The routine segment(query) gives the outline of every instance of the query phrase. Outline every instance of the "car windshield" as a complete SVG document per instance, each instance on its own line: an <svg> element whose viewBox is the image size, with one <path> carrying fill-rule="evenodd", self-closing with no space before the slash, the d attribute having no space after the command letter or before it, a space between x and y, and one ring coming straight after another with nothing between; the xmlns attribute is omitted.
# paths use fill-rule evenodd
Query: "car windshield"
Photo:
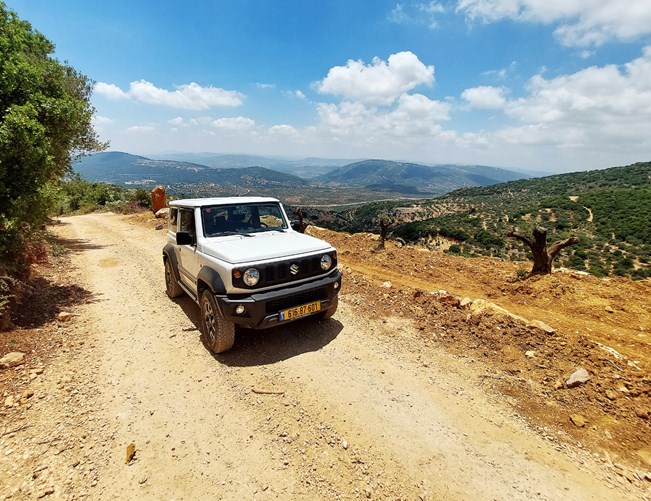
<svg viewBox="0 0 651 501"><path fill-rule="evenodd" d="M248 234L266 231L279 230L284 230L288 227L279 204L271 202L263 203L208 206L201 209L202 216L203 232L206 237L211 237L238 234Z"/></svg>

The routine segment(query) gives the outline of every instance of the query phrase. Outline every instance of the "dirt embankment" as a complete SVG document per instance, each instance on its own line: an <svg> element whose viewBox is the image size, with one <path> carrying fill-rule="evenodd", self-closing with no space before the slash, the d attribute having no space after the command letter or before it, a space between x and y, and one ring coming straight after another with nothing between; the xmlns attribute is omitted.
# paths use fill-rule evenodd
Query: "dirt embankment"
<svg viewBox="0 0 651 501"><path fill-rule="evenodd" d="M0 353L24 351L24 364L0 372L0 496L18 499L142 497L146 498L301 499L650 499L649 408L649 284L558 274L535 281L509 282L516 272L512 264L489 260L466 260L406 247L370 254L375 242L366 235L347 236L311 229L338 247L346 279L338 313L328 322L300 321L267 331L238 333L234 351L213 358L199 342L197 308L187 297L171 302L164 293L161 253L164 237L154 221L103 214L68 218L54 230L69 253L40 271L13 332L0 334ZM464 308L454 297L486 298L520 316L543 321L556 330L550 334L501 314ZM574 389L556 388L580 365L592 375L589 383ZM125 454L130 443L135 444L135 456L127 465ZM584 418L581 428L569 420L571 416Z"/></svg>

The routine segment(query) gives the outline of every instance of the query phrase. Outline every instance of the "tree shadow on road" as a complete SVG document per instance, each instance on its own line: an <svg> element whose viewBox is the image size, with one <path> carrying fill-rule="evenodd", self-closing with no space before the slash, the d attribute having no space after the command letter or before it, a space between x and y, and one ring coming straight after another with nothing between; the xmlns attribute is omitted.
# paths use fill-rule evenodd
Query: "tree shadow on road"
<svg viewBox="0 0 651 501"><path fill-rule="evenodd" d="M12 322L16 327L27 328L41 327L50 322L56 320L59 313L76 305L89 303L95 300L94 294L84 288L74 284L59 284L44 277L37 277L23 284L20 296L12 308Z"/></svg>
<svg viewBox="0 0 651 501"><path fill-rule="evenodd" d="M320 321L312 317L296 321L263 330L256 330L237 328L234 347L227 352L213 356L218 361L226 366L241 367L255 366L271 364L310 352L317 351L332 342L343 329L343 325L334 318ZM186 295L174 300L196 327L197 337L200 338L200 309L193 300Z"/></svg>
<svg viewBox="0 0 651 501"><path fill-rule="evenodd" d="M72 252L80 252L88 250L96 250L105 248L105 246L103 245L94 244L91 240L85 239L73 239L57 237L53 241L57 244L63 247Z"/></svg>

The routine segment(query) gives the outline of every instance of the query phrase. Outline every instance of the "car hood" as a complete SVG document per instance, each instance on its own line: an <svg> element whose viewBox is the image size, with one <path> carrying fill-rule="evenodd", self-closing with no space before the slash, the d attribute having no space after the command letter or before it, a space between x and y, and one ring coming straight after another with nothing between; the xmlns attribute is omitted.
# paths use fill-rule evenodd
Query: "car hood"
<svg viewBox="0 0 651 501"><path fill-rule="evenodd" d="M202 248L203 252L215 258L234 264L249 263L287 258L294 256L318 252L324 252L333 248L327 243L314 237L296 232L283 232L272 231L268 232L256 233L248 235L237 235L209 238L204 240Z"/></svg>

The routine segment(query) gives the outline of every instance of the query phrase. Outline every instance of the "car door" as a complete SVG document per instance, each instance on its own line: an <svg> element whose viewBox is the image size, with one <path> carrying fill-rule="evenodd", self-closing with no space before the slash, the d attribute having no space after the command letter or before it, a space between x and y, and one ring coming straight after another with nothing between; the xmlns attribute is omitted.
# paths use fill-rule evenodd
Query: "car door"
<svg viewBox="0 0 651 501"><path fill-rule="evenodd" d="M179 246L179 272L181 279L186 286L196 294L197 290L196 278L199 271L199 265L197 255L196 237L197 233L196 229L194 208L179 208L179 231L187 231L193 236L194 245L183 245Z"/></svg>

